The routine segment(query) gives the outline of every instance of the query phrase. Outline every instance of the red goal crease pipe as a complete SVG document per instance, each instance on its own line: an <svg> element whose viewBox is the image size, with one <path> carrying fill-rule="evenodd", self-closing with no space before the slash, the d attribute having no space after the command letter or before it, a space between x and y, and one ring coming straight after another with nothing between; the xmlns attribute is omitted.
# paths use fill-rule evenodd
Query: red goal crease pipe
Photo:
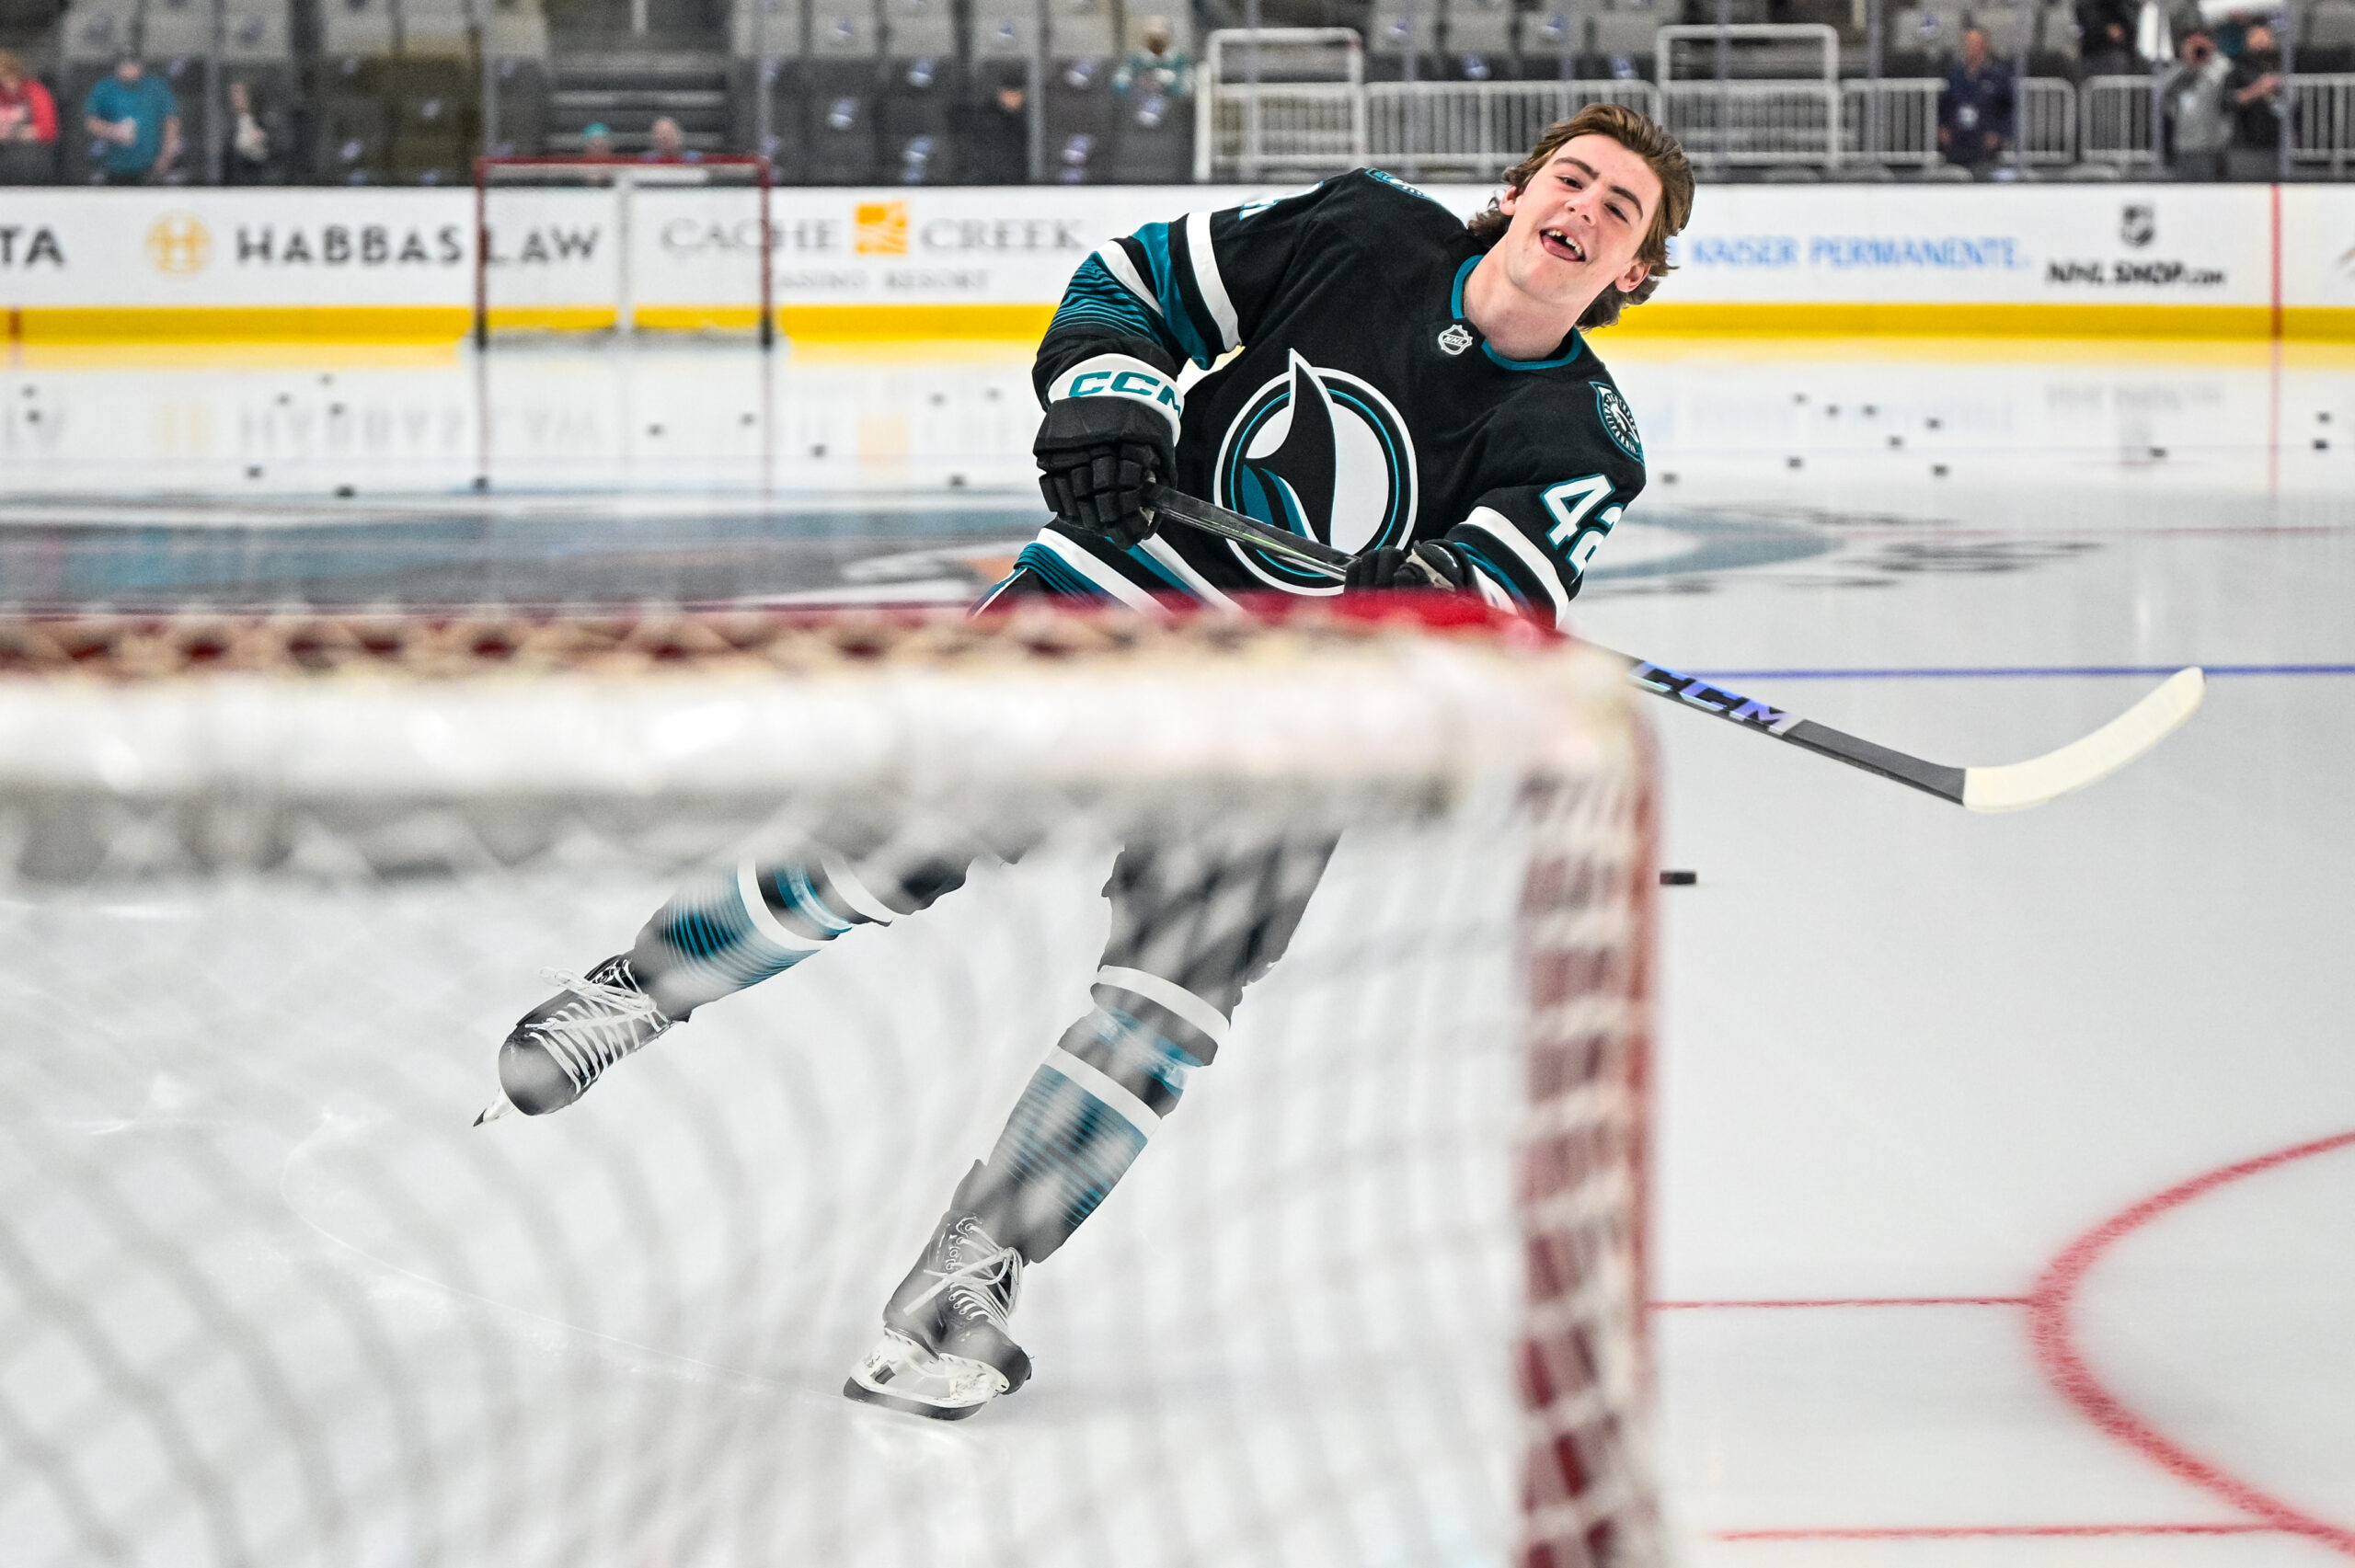
<svg viewBox="0 0 2355 1568"><path fill-rule="evenodd" d="M2204 1173L2123 1210L2071 1242L2044 1271L2028 1302L2029 1334L2039 1364L2051 1384L2101 1430L2135 1448L2162 1468L2282 1531L2306 1537L2355 1560L2355 1529L2305 1513L2182 1448L2126 1406L2099 1381L2076 1344L2073 1312L2084 1279L2111 1247L2136 1230L2227 1185L2295 1162L2355 1147L2355 1130L2282 1149Z"/></svg>

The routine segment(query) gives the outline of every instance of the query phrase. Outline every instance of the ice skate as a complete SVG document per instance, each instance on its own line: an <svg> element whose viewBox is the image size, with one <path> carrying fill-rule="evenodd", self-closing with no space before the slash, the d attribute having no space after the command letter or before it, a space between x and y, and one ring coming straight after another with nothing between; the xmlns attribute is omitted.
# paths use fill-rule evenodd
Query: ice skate
<svg viewBox="0 0 2355 1568"><path fill-rule="evenodd" d="M978 1163L960 1186L918 1264L894 1292L884 1311L885 1335L851 1374L843 1390L846 1397L935 1419L954 1420L969 1416L989 1401L1018 1390L1029 1377L1030 1359L1006 1331L1006 1322L1018 1296L1024 1259L1017 1249L998 1242L969 1207L968 1196L982 1172Z"/></svg>
<svg viewBox="0 0 2355 1568"><path fill-rule="evenodd" d="M640 990L626 955L618 955L597 965L585 978L548 969L542 977L564 989L522 1018L500 1047L498 1063L501 1097L477 1118L477 1127L513 1109L528 1116L543 1115L572 1104L612 1065L660 1036L674 1023Z"/></svg>

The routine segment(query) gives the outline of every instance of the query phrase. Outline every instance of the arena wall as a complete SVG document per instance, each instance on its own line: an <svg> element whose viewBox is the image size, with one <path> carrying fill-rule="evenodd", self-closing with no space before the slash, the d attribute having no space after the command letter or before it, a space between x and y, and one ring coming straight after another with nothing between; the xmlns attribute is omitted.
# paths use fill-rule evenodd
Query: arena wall
<svg viewBox="0 0 2355 1568"><path fill-rule="evenodd" d="M1622 332L1652 334L1872 334L2355 339L2355 187L2124 185L1704 187L1694 223L1676 246L1677 271L1656 301L1627 315ZM12 343L307 339L456 342L474 318L474 194L465 189L14 189L0 214L0 305ZM799 341L1035 337L1077 260L1102 240L1155 219L1263 193L1234 188L1042 188L799 189L775 192L775 299L786 335ZM616 246L627 245L636 323L649 329L749 326L757 318L757 207L747 190L640 190L626 225L609 191L500 191L489 202L493 324L594 327L613 321ZM1488 187L1434 186L1430 194L1466 212L1488 200Z"/></svg>

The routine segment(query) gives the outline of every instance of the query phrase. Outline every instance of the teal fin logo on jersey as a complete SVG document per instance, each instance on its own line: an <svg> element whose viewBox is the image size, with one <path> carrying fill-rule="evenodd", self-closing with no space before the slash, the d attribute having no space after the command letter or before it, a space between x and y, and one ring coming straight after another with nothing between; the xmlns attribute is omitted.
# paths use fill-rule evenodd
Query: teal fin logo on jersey
<svg viewBox="0 0 2355 1568"><path fill-rule="evenodd" d="M1216 460L1213 499L1246 515L1352 553L1401 543L1413 526L1418 476L1415 457L1403 420L1386 397L1370 383L1341 372L1315 367L1294 350L1286 370L1254 393L1227 428ZM1232 545L1245 567L1269 586L1314 595L1338 592L1338 584L1296 568L1246 545Z"/></svg>
<svg viewBox="0 0 2355 1568"><path fill-rule="evenodd" d="M1598 417L1613 442L1638 464L1644 463L1642 444L1630 408L1614 386L1603 383L1591 383L1596 393Z"/></svg>

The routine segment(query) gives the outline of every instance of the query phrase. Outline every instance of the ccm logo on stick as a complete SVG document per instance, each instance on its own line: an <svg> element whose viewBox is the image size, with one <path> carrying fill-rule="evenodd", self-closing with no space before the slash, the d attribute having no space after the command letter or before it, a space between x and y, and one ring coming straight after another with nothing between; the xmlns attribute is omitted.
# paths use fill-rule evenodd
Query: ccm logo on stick
<svg viewBox="0 0 2355 1568"><path fill-rule="evenodd" d="M1646 661L1636 666L1630 676L1638 684L1657 693L1672 697L1717 715L1777 733L1797 720L1797 715L1715 687L1697 678L1688 676Z"/></svg>

